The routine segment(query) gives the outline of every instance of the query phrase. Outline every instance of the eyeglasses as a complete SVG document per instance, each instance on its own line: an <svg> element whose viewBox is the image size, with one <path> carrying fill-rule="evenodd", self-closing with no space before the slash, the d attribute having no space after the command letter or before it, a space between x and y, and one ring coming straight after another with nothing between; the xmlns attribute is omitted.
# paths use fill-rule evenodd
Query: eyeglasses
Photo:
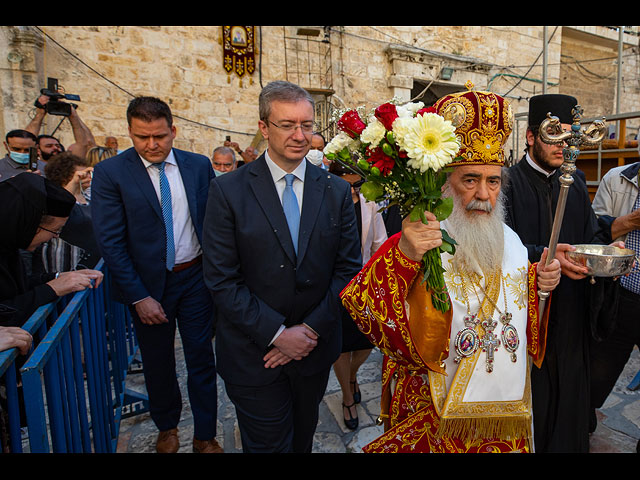
<svg viewBox="0 0 640 480"><path fill-rule="evenodd" d="M292 133L298 128L300 128L303 134L308 135L313 133L315 129L315 122L305 122L301 124L286 123L279 125L275 123L270 120L268 120L272 125L288 133Z"/></svg>
<svg viewBox="0 0 640 480"><path fill-rule="evenodd" d="M53 234L58 237L60 236L62 229L61 229L57 231L53 231L44 227L40 226L37 228L39 228Z"/></svg>

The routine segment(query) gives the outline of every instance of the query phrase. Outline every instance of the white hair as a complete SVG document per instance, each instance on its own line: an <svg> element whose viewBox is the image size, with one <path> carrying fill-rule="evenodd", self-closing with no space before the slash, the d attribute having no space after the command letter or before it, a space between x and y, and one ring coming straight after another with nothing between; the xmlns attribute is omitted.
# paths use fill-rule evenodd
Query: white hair
<svg viewBox="0 0 640 480"><path fill-rule="evenodd" d="M504 252L504 235L503 224L505 216L504 197L502 191L498 197L494 208L489 201L473 200L466 205L462 205L462 199L448 185L444 193L447 197L453 191L454 207L452 212L446 221L446 229L449 234L457 243L456 252L451 261L456 268L470 270L486 274L492 273L501 266ZM486 210L489 215L479 215L472 212L472 210Z"/></svg>

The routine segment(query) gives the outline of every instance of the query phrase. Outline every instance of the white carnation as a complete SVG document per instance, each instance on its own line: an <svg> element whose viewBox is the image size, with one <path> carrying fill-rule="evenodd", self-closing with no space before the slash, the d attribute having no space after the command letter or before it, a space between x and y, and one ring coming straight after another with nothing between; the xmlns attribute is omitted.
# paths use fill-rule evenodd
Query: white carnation
<svg viewBox="0 0 640 480"><path fill-rule="evenodd" d="M360 139L363 143L372 145L373 146L377 146L384 137L386 133L386 130L383 124L374 118L372 119L370 118L367 126L360 135Z"/></svg>
<svg viewBox="0 0 640 480"><path fill-rule="evenodd" d="M396 110L400 118L401 117L415 117L418 110L422 109L424 106L424 102L411 102L406 104L402 105L396 107Z"/></svg>
<svg viewBox="0 0 640 480"><path fill-rule="evenodd" d="M348 148L353 146L353 140L350 136L345 133L341 131L325 146L324 151L325 155L330 154L336 154L343 150L346 146Z"/></svg>

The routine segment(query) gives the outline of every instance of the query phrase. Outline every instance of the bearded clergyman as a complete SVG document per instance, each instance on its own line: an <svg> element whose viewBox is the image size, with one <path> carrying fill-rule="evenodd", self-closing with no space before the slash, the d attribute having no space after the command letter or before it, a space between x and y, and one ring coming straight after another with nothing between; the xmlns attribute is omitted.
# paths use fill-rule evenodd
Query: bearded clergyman
<svg viewBox="0 0 640 480"><path fill-rule="evenodd" d="M513 118L508 101L490 92L468 91L444 96L434 106L438 114L453 122L461 145L444 188L444 195L453 197L453 213L440 223L432 213L425 212L428 222L404 220L401 232L391 237L341 293L343 303L361 330L384 353L380 419L385 425L384 434L364 447L364 452L533 452L530 362L539 364L544 357L546 333L546 312L539 311L538 291L551 292L560 280L560 264L555 259L546 266L546 249L537 263L529 263L526 249L518 237L503 221L504 211L502 194L504 155L504 145L512 130ZM430 294L422 283L421 261L425 252L442 244L442 227L457 243L456 254L441 253L451 308L445 314L432 307Z"/></svg>

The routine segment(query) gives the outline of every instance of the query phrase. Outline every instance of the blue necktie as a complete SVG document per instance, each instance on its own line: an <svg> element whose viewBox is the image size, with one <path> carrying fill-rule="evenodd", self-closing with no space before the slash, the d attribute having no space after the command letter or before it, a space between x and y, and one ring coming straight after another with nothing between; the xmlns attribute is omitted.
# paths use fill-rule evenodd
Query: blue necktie
<svg viewBox="0 0 640 480"><path fill-rule="evenodd" d="M630 275L621 277L620 282L621 286L630 291L637 294L640 294L640 267L636 260L636 264ZM625 247L634 251L636 255L640 255L640 230L636 229L629 232L625 240ZM639 193L632 211L634 211L640 208L640 193Z"/></svg>
<svg viewBox="0 0 640 480"><path fill-rule="evenodd" d="M165 162L153 164L159 170L160 190L162 214L164 219L166 234L166 266L168 270L172 270L175 262L175 251L173 225L172 214L171 192L169 183L165 173Z"/></svg>
<svg viewBox="0 0 640 480"><path fill-rule="evenodd" d="M300 216L300 212L296 195L292 187L295 176L292 174L285 175L286 186L283 193L282 203L284 212L286 217L296 254L297 254L298 244L298 239Z"/></svg>

